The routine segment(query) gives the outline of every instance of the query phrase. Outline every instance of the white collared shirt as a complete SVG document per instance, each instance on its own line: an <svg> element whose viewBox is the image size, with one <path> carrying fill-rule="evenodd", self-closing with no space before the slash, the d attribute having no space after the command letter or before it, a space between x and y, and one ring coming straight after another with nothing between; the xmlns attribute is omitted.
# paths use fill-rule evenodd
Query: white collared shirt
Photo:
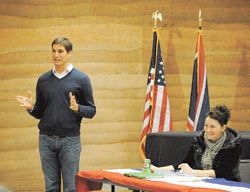
<svg viewBox="0 0 250 192"><path fill-rule="evenodd" d="M67 75L72 71L73 67L72 63L71 65L70 63L65 70L61 73L60 74L55 70L55 66L52 70L52 73L59 79L61 79Z"/></svg>

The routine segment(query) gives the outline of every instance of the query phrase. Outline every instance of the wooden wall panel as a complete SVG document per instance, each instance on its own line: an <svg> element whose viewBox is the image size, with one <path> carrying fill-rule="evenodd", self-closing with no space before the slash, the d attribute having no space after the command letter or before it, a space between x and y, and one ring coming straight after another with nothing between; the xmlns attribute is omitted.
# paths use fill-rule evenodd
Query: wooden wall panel
<svg viewBox="0 0 250 192"><path fill-rule="evenodd" d="M185 130L189 102L195 45L197 36L198 10L202 9L203 25L203 38L207 68L209 92L211 105L225 102L232 110L232 118L229 125L239 130L250 130L249 126L250 104L250 73L249 64L250 2L243 0L212 0L208 1L188 0L155 0L151 1L113 0L96 0L92 1L76 0L45 0L41 1L31 0L0 0L0 7L0 139L0 183L15 191L44 191L44 184L39 157L37 120L29 116L15 101L15 95L25 95L29 89L35 97L35 85L39 75L51 69L51 41L57 36L65 36L71 39L74 45L74 52L71 60L74 66L87 73L91 78L97 110L96 118L89 120L83 120L81 131L83 151L81 155L81 169L101 169L135 167L141 167L142 163L139 152L139 141L142 124L147 76L151 53L152 39L152 11L159 10L163 16L163 21L161 25L160 38L172 114L175 131Z"/></svg>

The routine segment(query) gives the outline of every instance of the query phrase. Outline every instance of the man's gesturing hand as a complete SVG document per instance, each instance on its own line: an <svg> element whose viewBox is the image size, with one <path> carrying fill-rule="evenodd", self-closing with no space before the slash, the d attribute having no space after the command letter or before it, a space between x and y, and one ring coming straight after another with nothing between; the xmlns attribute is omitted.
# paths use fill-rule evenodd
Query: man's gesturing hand
<svg viewBox="0 0 250 192"><path fill-rule="evenodd" d="M24 107L29 110L32 110L33 108L33 100L31 94L30 90L29 92L28 90L28 95L27 97L21 96L16 96L16 100L19 102L20 106Z"/></svg>
<svg viewBox="0 0 250 192"><path fill-rule="evenodd" d="M78 112L79 108L78 107L78 103L77 105L75 97L72 93L72 92L69 93L70 101L70 109L76 112Z"/></svg>

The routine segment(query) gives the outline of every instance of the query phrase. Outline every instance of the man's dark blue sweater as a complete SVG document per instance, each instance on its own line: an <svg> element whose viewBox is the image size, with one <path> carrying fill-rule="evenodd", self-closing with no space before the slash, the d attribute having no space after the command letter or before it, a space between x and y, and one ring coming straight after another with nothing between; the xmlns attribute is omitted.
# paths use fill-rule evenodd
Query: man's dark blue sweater
<svg viewBox="0 0 250 192"><path fill-rule="evenodd" d="M93 118L96 112L96 108L94 102L92 89L90 81L87 75L81 72L74 68L71 72L64 77L59 79L50 71L42 75L38 80L36 88L36 102L33 109L30 113L31 115L40 120L38 126L40 130L40 134L63 136L76 136L80 135L80 127L82 118ZM79 111L75 112L69 108L70 106L70 101L69 94L71 91L74 96L79 107Z"/></svg>

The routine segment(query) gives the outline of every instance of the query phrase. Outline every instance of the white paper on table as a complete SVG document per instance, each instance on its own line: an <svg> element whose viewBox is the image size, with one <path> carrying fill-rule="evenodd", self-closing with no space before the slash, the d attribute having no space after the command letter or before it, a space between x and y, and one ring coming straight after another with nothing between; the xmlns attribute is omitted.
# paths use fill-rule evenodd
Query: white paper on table
<svg viewBox="0 0 250 192"><path fill-rule="evenodd" d="M213 179L215 178L207 177L197 177L180 172L166 171L162 171L164 172L158 172L158 174L163 174L165 178L149 179L152 181L159 181L164 182L181 185L196 187L203 188L208 188L225 190L231 192L250 192L250 189L248 188L234 186L230 186L219 184L212 183L203 181L203 179Z"/></svg>
<svg viewBox="0 0 250 192"><path fill-rule="evenodd" d="M242 187L230 186L212 183L201 181L204 179L209 179L209 177L197 177L180 172L167 171L164 175L164 177L162 178L146 179L149 180L154 181L158 181L170 183L179 185L192 186L190 187L208 188L225 190L231 192L250 192L250 189ZM127 172L141 172L140 170L132 169L107 169L109 170L105 170L105 171L123 174Z"/></svg>
<svg viewBox="0 0 250 192"><path fill-rule="evenodd" d="M165 181L171 183L175 184L189 186L202 188L206 188L219 189L231 192L250 192L250 189L248 188L232 186L230 186L219 184L211 183L202 181L200 182L174 182L167 180Z"/></svg>
<svg viewBox="0 0 250 192"><path fill-rule="evenodd" d="M134 169L109 169L105 170L105 171L117 173L123 174L129 172L141 172L141 171Z"/></svg>

